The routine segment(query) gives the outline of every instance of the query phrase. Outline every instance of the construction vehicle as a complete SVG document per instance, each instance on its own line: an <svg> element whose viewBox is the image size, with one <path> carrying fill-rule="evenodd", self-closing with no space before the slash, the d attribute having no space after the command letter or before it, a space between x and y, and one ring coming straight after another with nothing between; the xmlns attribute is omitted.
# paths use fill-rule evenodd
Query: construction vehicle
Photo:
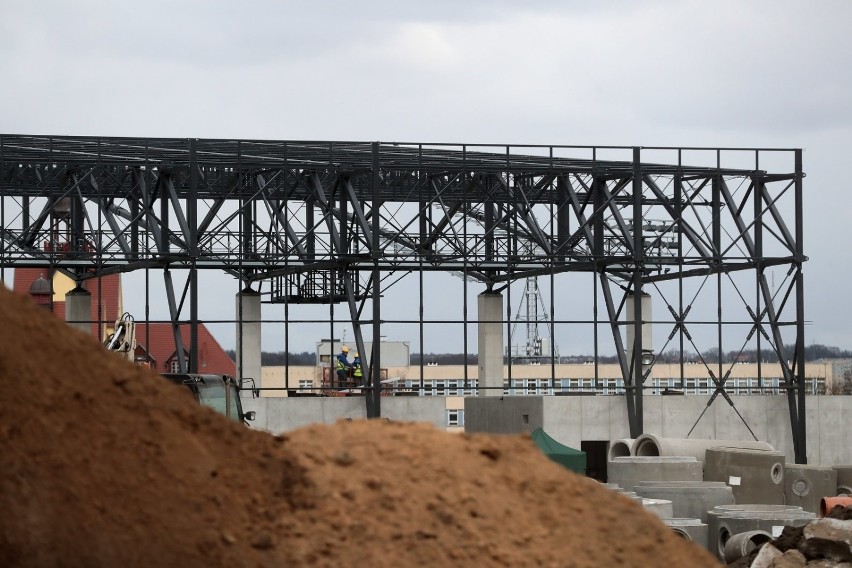
<svg viewBox="0 0 852 568"><path fill-rule="evenodd" d="M211 408L231 419L246 423L255 419L256 415L255 411L243 412L240 395L241 385L232 377L228 375L180 373L163 373L162 376L173 383L187 387L198 403ZM127 311L115 323L114 329L104 342L105 349L117 353L129 361L148 367L147 359L136 360L135 320Z"/></svg>
<svg viewBox="0 0 852 568"><path fill-rule="evenodd" d="M241 385L232 377L228 375L210 374L176 373L163 373L163 377L175 384L187 387L199 404L209 407L228 418L245 423L255 420L256 416L255 411L244 412L242 406L240 395Z"/></svg>

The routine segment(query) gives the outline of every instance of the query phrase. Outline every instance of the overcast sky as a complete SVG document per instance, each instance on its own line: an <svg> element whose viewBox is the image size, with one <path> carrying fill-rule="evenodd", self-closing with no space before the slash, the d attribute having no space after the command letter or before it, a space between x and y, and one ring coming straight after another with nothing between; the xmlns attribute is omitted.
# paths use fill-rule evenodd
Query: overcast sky
<svg viewBox="0 0 852 568"><path fill-rule="evenodd" d="M359 2L87 1L0 0L0 131L8 133L90 135L563 144L804 147L806 284L807 342L852 348L852 295L849 291L852 231L852 205L845 167L852 144L852 33L852 2L844 1L538 1L363 1Z"/></svg>

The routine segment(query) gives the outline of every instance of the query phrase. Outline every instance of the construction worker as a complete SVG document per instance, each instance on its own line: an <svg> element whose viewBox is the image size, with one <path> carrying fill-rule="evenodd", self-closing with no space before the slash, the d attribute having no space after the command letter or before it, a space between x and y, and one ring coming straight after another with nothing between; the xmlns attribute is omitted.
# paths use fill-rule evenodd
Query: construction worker
<svg viewBox="0 0 852 568"><path fill-rule="evenodd" d="M336 364L337 386L340 387L348 381L348 377L349 371L352 367L348 360L348 356L349 350L348 346L344 345L336 358Z"/></svg>
<svg viewBox="0 0 852 568"><path fill-rule="evenodd" d="M363 384L363 372L362 365L359 353L356 351L352 366L354 382L355 382L356 386Z"/></svg>

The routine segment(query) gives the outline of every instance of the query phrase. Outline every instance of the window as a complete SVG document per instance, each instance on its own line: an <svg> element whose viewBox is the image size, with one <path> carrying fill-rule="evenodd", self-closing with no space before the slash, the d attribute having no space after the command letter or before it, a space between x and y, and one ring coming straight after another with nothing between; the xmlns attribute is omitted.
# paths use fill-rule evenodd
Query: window
<svg viewBox="0 0 852 568"><path fill-rule="evenodd" d="M173 373L180 373L181 371L179 358L175 357L174 358L170 360L169 367L168 366L169 370L168 372Z"/></svg>
<svg viewBox="0 0 852 568"><path fill-rule="evenodd" d="M298 390L301 392L308 392L312 390L313 386L313 380L309 379L300 379L298 382Z"/></svg>
<svg viewBox="0 0 852 568"><path fill-rule="evenodd" d="M447 411L447 426L464 426L464 409L452 409Z"/></svg>

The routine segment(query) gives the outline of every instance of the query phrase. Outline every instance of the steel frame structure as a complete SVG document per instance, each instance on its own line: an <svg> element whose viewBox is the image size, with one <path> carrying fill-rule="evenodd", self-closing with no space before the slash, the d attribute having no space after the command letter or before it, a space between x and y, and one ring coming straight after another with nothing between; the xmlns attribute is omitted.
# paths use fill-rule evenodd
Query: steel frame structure
<svg viewBox="0 0 852 568"><path fill-rule="evenodd" d="M707 407L720 395L733 407L724 385L731 372L722 361L723 329L734 322L743 341L782 366L797 464L806 462L805 429L802 183L801 149L580 146L499 146L452 144L184 139L0 135L0 267L51 266L80 282L107 274L145 269L163 270L178 356L184 356L178 327L186 298L192 330L188 361L180 361L182 369L197 372L198 270L215 269L231 273L247 287L267 288L268 301L292 304L346 302L359 351L365 352L362 329L369 327L378 339L384 321L380 302L391 275L435 271L459 273L490 291L502 291L515 281L546 275L586 272L594 279L595 322L608 325L624 379L630 435L636 437L643 431L643 383L653 368L644 361L642 302L633 302L633 314L623 314L627 296L650 292L662 296L668 313L654 323L669 326L683 368L686 352L694 347L716 386ZM368 417L380 416L380 342L374 340L366 400ZM696 321L689 318L694 299L707 282L716 282L715 316ZM693 337L699 324L715 330L718 361L707 360ZM170 270L188 269L187 287L178 302ZM765 273L775 266L788 272L780 288L774 289ZM742 303L733 322L725 320L730 290ZM620 332L627 325L634 326L634 345L626 345ZM761 169L762 162L782 162L778 172ZM559 323L550 310L549 332ZM598 318L598 298L602 299L604 317Z"/></svg>

